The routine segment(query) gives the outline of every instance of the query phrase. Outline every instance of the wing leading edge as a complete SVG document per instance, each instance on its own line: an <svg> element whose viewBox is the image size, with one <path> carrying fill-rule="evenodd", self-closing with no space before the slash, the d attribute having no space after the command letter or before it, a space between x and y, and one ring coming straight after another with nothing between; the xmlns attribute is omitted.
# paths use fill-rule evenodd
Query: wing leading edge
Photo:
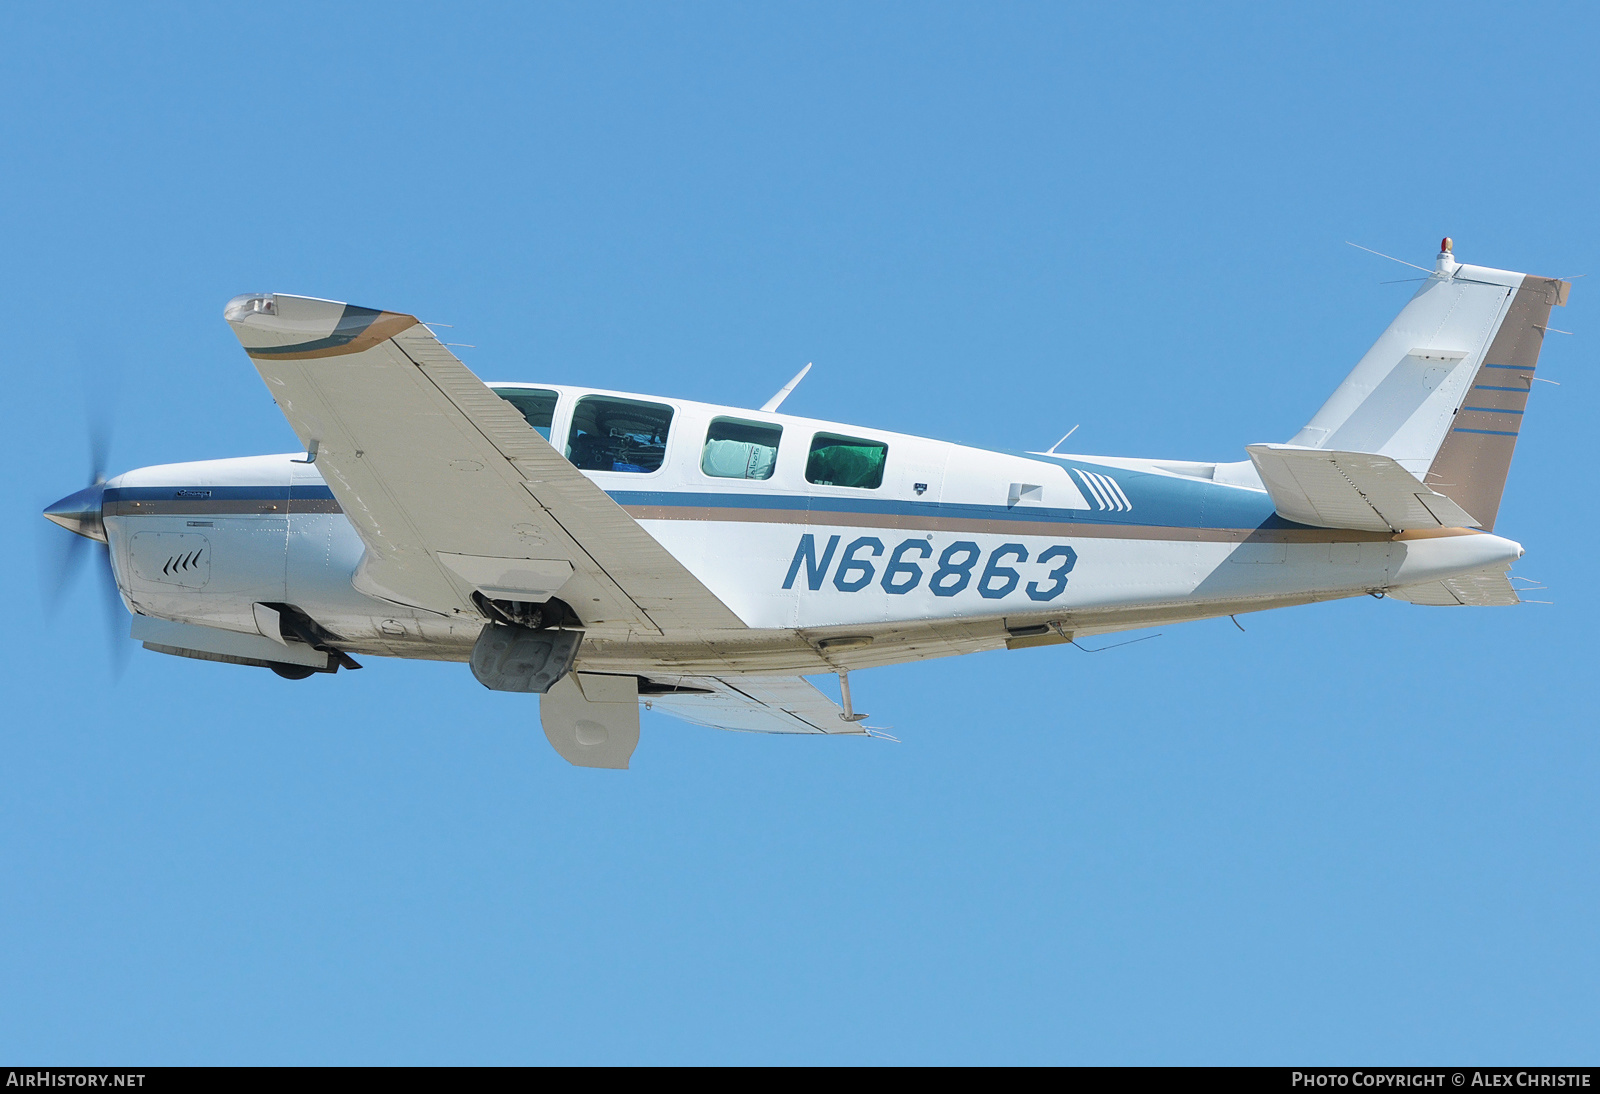
<svg viewBox="0 0 1600 1094"><path fill-rule="evenodd" d="M637 522L530 427L517 410L489 389L413 316L282 294L235 298L224 315L367 548L355 585L368 595L445 614L477 612L470 598L475 590L494 598L540 600L559 594L587 624L652 634L744 629L744 623Z"/></svg>

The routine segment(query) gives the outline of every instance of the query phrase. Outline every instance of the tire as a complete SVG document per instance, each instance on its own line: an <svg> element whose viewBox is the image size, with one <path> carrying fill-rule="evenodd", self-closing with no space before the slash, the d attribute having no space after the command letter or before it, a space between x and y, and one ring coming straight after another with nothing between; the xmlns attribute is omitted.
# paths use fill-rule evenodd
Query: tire
<svg viewBox="0 0 1600 1094"><path fill-rule="evenodd" d="M303 680L313 675L316 670L309 667L280 663L272 663L269 667L276 675L289 680Z"/></svg>

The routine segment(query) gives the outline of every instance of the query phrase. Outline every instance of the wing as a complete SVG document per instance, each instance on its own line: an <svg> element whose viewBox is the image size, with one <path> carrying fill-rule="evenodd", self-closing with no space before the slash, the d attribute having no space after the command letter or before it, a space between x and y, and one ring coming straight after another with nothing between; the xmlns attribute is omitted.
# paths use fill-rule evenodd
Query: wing
<svg viewBox="0 0 1600 1094"><path fill-rule="evenodd" d="M702 677L656 677L640 687L640 699L651 707L695 724L722 729L769 733L820 733L834 735L860 735L866 733L859 723L843 721L842 708L801 677L751 677L739 676L730 678Z"/></svg>
<svg viewBox="0 0 1600 1094"><path fill-rule="evenodd" d="M606 494L532 429L517 410L492 392L414 317L303 297L273 295L235 298L224 314L368 549L354 581L360 591L379 598L445 614L474 613L473 591L498 599L542 601L558 593L590 627L603 624L647 634L744 628L743 622Z"/></svg>
<svg viewBox="0 0 1600 1094"><path fill-rule="evenodd" d="M1246 448L1279 514L1287 519L1316 527L1390 531L1447 527L1477 527L1477 521L1446 496L1434 492L1393 459L1377 454L1321 450L1278 445L1256 444Z"/></svg>
<svg viewBox="0 0 1600 1094"><path fill-rule="evenodd" d="M1443 580L1388 590L1388 596L1422 605L1435 606L1511 606L1521 602L1504 569L1490 568L1460 575Z"/></svg>

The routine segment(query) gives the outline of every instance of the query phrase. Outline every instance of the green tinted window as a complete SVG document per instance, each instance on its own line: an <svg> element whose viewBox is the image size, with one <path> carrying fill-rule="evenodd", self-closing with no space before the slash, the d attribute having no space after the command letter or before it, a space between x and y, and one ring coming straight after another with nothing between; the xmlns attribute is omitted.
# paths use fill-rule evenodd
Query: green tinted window
<svg viewBox="0 0 1600 1094"><path fill-rule="evenodd" d="M708 430L701 462L702 471L708 476L726 478L765 480L772 476L782 431L780 426L720 417L713 420Z"/></svg>
<svg viewBox="0 0 1600 1094"><path fill-rule="evenodd" d="M588 396L579 400L575 407L565 455L580 469L640 473L653 472L661 466L673 412L670 406L640 401L600 396Z"/></svg>
<svg viewBox="0 0 1600 1094"><path fill-rule="evenodd" d="M882 484L888 445L868 440L820 433L815 435L811 446L806 469L806 480L814 484L876 489Z"/></svg>
<svg viewBox="0 0 1600 1094"><path fill-rule="evenodd" d="M559 396L557 392L542 389L498 387L490 389L518 409L530 425L546 439L550 439L553 416Z"/></svg>

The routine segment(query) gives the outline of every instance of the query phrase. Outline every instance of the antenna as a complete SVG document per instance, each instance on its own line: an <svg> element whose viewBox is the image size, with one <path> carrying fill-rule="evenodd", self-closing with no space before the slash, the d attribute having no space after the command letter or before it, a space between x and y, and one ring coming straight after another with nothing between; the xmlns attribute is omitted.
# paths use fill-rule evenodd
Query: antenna
<svg viewBox="0 0 1600 1094"><path fill-rule="evenodd" d="M1045 454L1055 454L1057 449L1063 443L1072 435L1081 424L1081 423L1074 425L1071 429L1050 447Z"/></svg>
<svg viewBox="0 0 1600 1094"><path fill-rule="evenodd" d="M807 363L794 377L759 409L763 412L776 412L782 403L812 368L812 363Z"/></svg>
<svg viewBox="0 0 1600 1094"><path fill-rule="evenodd" d="M1160 637L1162 633L1158 633L1091 649L1091 648L1083 646L1075 640L1070 640L1070 644L1086 653L1098 653L1125 646L1138 643Z"/></svg>
<svg viewBox="0 0 1600 1094"><path fill-rule="evenodd" d="M1431 275L1435 271L1394 257L1350 241L1345 242L1349 245L1387 259L1422 271ZM1450 248L1446 247L1443 253L1450 253ZM1443 242L1448 243L1451 241L1447 238Z"/></svg>

